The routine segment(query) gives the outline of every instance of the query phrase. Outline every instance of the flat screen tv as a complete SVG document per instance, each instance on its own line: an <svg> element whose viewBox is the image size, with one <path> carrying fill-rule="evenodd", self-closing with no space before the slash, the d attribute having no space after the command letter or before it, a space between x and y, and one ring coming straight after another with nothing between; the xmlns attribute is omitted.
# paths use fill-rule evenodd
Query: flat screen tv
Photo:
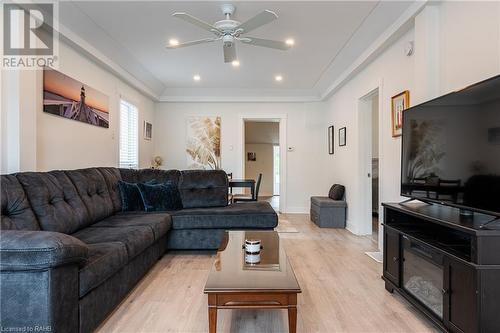
<svg viewBox="0 0 500 333"><path fill-rule="evenodd" d="M473 211L500 216L500 75L410 108L403 112L402 144L401 195L424 201L436 202L460 208L466 211Z"/></svg>

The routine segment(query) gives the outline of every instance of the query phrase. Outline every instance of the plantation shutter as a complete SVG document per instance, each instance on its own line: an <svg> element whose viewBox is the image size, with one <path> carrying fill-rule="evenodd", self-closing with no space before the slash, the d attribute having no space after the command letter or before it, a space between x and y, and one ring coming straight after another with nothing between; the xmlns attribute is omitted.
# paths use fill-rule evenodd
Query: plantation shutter
<svg viewBox="0 0 500 333"><path fill-rule="evenodd" d="M135 106L125 101L121 100L120 103L120 135L119 164L120 168L129 168L138 169L138 111Z"/></svg>

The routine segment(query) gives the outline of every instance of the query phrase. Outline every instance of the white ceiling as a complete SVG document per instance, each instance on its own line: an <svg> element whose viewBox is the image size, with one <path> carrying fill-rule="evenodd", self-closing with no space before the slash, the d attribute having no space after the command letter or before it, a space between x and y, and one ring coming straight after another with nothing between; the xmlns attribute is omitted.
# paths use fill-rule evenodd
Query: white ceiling
<svg viewBox="0 0 500 333"><path fill-rule="evenodd" d="M235 19L244 21L266 8L278 13L279 19L250 33L256 37L281 40L291 37L295 39L295 45L289 52L238 44L237 51L241 66L237 69L223 62L222 45L218 42L171 50L164 47L170 38L186 41L210 37L210 33L171 16L175 11L183 11L209 22L214 22L223 18L219 5L224 2L118 1L74 1L60 3L60 20L63 25L142 82L158 95L160 100L186 100L214 96L236 96L255 97L276 96L294 98L316 98L350 65L410 6L412 2L338 1L303 2L291 1L267 2L262 1L242 2L233 2L236 6ZM281 83L274 82L274 75L280 73L284 78ZM202 76L201 82L194 82L192 78L195 73Z"/></svg>

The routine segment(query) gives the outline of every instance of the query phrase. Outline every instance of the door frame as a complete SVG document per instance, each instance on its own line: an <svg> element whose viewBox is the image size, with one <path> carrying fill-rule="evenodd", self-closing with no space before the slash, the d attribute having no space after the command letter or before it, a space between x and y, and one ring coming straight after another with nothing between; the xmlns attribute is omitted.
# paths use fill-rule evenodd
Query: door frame
<svg viewBox="0 0 500 333"><path fill-rule="evenodd" d="M249 115L241 114L239 117L239 130L237 152L240 157L238 164L239 175L244 178L245 172L245 121L266 122L279 122L279 135L280 157L280 190L279 211L282 213L286 213L287 209L286 200L287 196L286 185L287 181L286 172L287 168L286 167L287 163L286 159L287 155L286 131L287 122L287 118L286 114L262 114L254 115L256 114Z"/></svg>
<svg viewBox="0 0 500 333"><path fill-rule="evenodd" d="M381 209L381 204L383 196L382 178L383 154L381 139L383 132L383 82L381 78L377 85L367 90L367 92L358 99L358 108L357 112L358 124L358 169L359 189L361 205L361 218L359 230L361 234L371 234L372 232L372 150L372 99L374 95L378 94L378 120L379 128L378 139L379 179L378 193L379 203L378 249L381 251L383 247L383 228L382 224L383 218L383 212Z"/></svg>

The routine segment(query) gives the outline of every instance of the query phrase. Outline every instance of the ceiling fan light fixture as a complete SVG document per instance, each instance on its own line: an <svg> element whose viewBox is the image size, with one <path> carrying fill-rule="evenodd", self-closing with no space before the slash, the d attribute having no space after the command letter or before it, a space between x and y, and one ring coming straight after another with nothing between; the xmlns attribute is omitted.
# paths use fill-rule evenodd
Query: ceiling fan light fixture
<svg viewBox="0 0 500 333"><path fill-rule="evenodd" d="M294 43L293 39L287 41L279 41L259 38L247 36L246 34L262 26L270 23L277 19L278 15L274 12L270 10L265 10L261 12L242 23L231 18L235 10L235 6L230 4L224 4L221 8L225 18L212 24L206 22L185 12L174 12L173 16L186 22L196 26L215 35L214 37L196 40L180 43L176 40L165 47L168 49L181 48L195 45L220 41L223 43L224 63L232 63L232 61L237 60L236 49L237 41L252 46L257 46L285 51L291 48Z"/></svg>
<svg viewBox="0 0 500 333"><path fill-rule="evenodd" d="M176 39L170 39L169 41L169 45L172 46L177 46L179 45L179 41Z"/></svg>
<svg viewBox="0 0 500 333"><path fill-rule="evenodd" d="M286 39L285 43L287 44L285 45L292 46L296 43L295 42L294 39L290 38L288 39Z"/></svg>
<svg viewBox="0 0 500 333"><path fill-rule="evenodd" d="M199 74L195 74L193 77L193 79L195 82L199 82L201 80L201 76Z"/></svg>
<svg viewBox="0 0 500 333"><path fill-rule="evenodd" d="M275 81L280 82L283 80L283 76L281 75L276 75L275 77Z"/></svg>
<svg viewBox="0 0 500 333"><path fill-rule="evenodd" d="M233 60L231 63L233 67L239 67L240 65L240 64L239 60Z"/></svg>

